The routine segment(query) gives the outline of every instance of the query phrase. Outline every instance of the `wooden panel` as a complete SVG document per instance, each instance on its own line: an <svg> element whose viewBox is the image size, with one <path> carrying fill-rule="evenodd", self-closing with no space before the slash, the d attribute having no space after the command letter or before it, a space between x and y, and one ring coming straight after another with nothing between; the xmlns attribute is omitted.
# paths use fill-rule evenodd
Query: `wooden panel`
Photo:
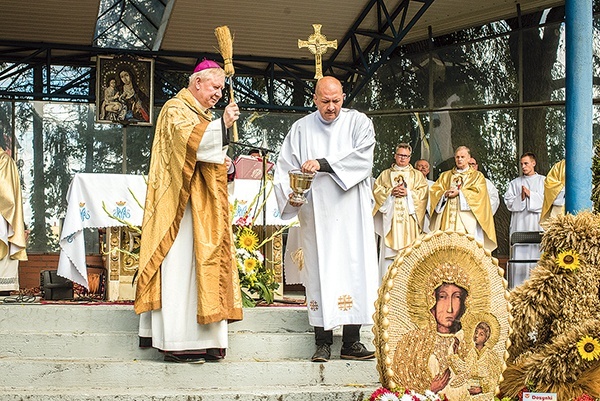
<svg viewBox="0 0 600 401"><path fill-rule="evenodd" d="M58 267L59 254L28 254L28 261L21 261L19 264L19 279L20 289L39 287L40 283L40 272L43 270L56 270ZM99 255L86 255L86 264L89 266L98 266L103 267L103 256Z"/></svg>

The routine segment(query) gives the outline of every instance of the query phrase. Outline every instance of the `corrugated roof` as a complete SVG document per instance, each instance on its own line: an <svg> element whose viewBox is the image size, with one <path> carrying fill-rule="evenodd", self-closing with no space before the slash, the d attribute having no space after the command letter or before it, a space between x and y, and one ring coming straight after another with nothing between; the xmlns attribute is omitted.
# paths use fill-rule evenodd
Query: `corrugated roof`
<svg viewBox="0 0 600 401"><path fill-rule="evenodd" d="M326 2L315 0L290 1L266 0L223 0L217 3L194 0L176 0L166 28L160 50L203 54L216 52L216 40L213 29L220 25L228 25L234 36L234 62L237 54L252 58L312 60L313 57L307 49L298 49L298 39L306 39L313 31L312 24L322 24L322 33L330 40L340 40L347 34L371 0L348 0L344 2ZM0 41L37 42L91 46L93 42L100 0L3 0L0 4ZM517 15L517 1L499 0L436 0L406 36L402 43L406 43L427 38L429 25L435 36L499 19ZM565 0L521 0L520 5L523 14L533 11L563 4ZM377 30L376 9L373 9L361 25L362 29ZM352 57L349 46L337 58L338 63L350 61ZM412 1L407 17L411 17L421 5L418 0ZM399 1L381 0L390 11ZM258 68L265 67L260 63L255 63ZM324 57L324 61L331 55L331 51ZM370 40L364 37L364 44Z"/></svg>

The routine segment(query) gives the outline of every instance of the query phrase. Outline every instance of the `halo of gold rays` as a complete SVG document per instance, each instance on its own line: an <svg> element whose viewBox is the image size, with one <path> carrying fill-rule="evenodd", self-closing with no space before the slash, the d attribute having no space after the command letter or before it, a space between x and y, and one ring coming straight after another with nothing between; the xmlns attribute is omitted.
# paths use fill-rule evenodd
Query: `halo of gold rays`
<svg viewBox="0 0 600 401"><path fill-rule="evenodd" d="M580 355L583 359L590 361L595 360L600 358L600 343L597 339L587 335L580 339L577 343L577 348Z"/></svg>
<svg viewBox="0 0 600 401"><path fill-rule="evenodd" d="M256 250L259 240L258 236L255 232L248 228L244 228L241 232L238 237L238 246L250 252Z"/></svg>
<svg viewBox="0 0 600 401"><path fill-rule="evenodd" d="M567 250L565 251L560 251L556 259L556 262L562 269L570 271L574 271L578 269L580 265L580 261L579 256L577 252L573 250Z"/></svg>
<svg viewBox="0 0 600 401"><path fill-rule="evenodd" d="M404 334L415 329L423 329L436 323L430 311L433 295L427 293L438 284L434 283L434 276L441 274L440 279L447 280L452 276L451 282L468 286L467 312L474 315L485 313L493 315L499 324L495 330L494 350L505 358L509 331L509 312L507 282L503 278L504 271L498 265L498 261L471 236L461 233L436 231L427 235L399 254L388 270L379 289L373 328L378 370L381 383L388 388L396 387L393 361L399 338Z"/></svg>

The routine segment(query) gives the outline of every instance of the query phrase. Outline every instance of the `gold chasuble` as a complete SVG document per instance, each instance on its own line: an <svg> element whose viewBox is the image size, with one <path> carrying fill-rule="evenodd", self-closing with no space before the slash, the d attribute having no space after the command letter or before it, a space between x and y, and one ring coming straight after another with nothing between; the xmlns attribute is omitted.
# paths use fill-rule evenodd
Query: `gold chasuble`
<svg viewBox="0 0 600 401"><path fill-rule="evenodd" d="M544 181L544 196L542 210L540 216L540 225L545 224L549 218L564 214L564 205L560 206L552 206L559 194L563 189L565 185L565 159L563 159L555 164L550 170Z"/></svg>
<svg viewBox="0 0 600 401"><path fill-rule="evenodd" d="M414 210L409 210L409 205L406 197L393 197L393 211L390 230L384 233L386 246L396 251L403 249L412 244L417 237L421 234L427 205L429 187L426 180L421 172L413 168L409 165L404 168L397 168L394 164L392 168L384 170L376 180L374 184L373 194L375 201L375 206L373 210L374 217L382 206L388 199L394 187L400 184L404 183L405 187L409 189ZM414 212L414 217L410 213Z"/></svg>
<svg viewBox="0 0 600 401"><path fill-rule="evenodd" d="M12 260L19 260L23 261L27 260L26 247L26 238L23 214L22 194L17 166L15 162L10 155L0 148L0 214L9 224L14 232L8 238L8 245L0 240L0 260L8 257ZM15 247L13 247L11 255L10 244L14 245L18 249L15 253Z"/></svg>
<svg viewBox="0 0 600 401"><path fill-rule="evenodd" d="M484 247L490 251L494 250L497 246L495 229L491 207L485 179L482 173L469 167L466 171L460 172L455 168L451 170L443 172L430 189L430 204L432 209L431 230L436 230L461 232L475 235L477 223L481 226L484 236ZM461 210L459 196L449 199L442 212L438 214L435 209L446 191L452 188L459 188L462 195L469 205L470 211Z"/></svg>
<svg viewBox="0 0 600 401"><path fill-rule="evenodd" d="M161 308L161 264L176 238L186 206L190 201L193 221L195 263L198 290L197 319L198 324L207 324L225 320L242 320L241 298L237 268L234 260L227 188L227 173L225 165L196 161L196 153L207 126L212 118L210 112L203 112L189 90L185 88L163 106L157 121L150 167L142 230L137 289L134 309L137 314Z"/></svg>

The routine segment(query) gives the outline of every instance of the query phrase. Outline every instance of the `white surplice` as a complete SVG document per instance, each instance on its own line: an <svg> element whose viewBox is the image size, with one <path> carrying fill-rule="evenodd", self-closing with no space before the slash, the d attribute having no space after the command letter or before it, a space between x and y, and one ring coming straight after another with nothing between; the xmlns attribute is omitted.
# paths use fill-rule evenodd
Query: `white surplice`
<svg viewBox="0 0 600 401"><path fill-rule="evenodd" d="M542 231L540 224L540 216L543 204L544 190L544 182L545 176L535 173L534 175L528 176L521 176L511 181L504 196L504 200L507 207L511 213L510 236L515 232L536 231ZM509 285L511 288L520 284L528 278L531 269L536 266L536 263L516 263L512 266L509 266L510 272L510 280ZM513 246L512 259L523 260L528 260L539 259L540 255L540 249L539 244L530 244ZM530 196L524 199L521 199L522 186L529 188Z"/></svg>
<svg viewBox="0 0 600 401"><path fill-rule="evenodd" d="M499 207L500 201L499 197L499 193L497 189L494 184L490 180L486 178L486 185L488 192L489 197L492 210L492 215L495 215L496 212Z"/></svg>
<svg viewBox="0 0 600 401"><path fill-rule="evenodd" d="M188 201L177 235L161 266L161 296L162 308L140 314L139 337L152 337L152 346L161 350L171 351L202 350L208 348L228 348L227 320L204 325L197 324L197 284L195 267L193 227L190 202ZM197 160L215 163L224 163L225 150L222 145L221 119L211 122L206 129L197 153Z"/></svg>
<svg viewBox="0 0 600 401"><path fill-rule="evenodd" d="M304 284L306 288L307 306L310 325L328 329L347 324L371 324L378 285L378 266L373 221L371 212L374 204L371 187L371 173L375 140L372 122L365 114L350 109L342 109L338 117L332 122L325 122L317 111L304 117L293 124L282 145L275 174L275 189L280 210L283 218L291 218L297 214L300 222L300 243L304 259ZM299 168L304 161L325 158L335 173L318 172L307 195L308 203L298 208L290 206L287 198L291 192L288 171Z"/></svg>

